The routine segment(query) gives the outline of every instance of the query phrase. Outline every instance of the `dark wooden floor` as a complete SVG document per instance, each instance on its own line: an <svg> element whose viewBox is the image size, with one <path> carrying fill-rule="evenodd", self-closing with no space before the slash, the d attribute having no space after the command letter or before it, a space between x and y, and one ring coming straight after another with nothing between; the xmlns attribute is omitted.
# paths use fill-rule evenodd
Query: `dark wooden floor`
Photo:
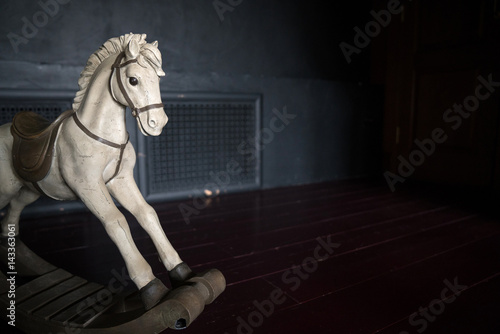
<svg viewBox="0 0 500 334"><path fill-rule="evenodd" d="M183 259L198 271L214 267L225 273L228 285L226 290L184 333L392 333L500 333L500 222L497 198L435 187L413 187L391 193L385 185L364 181L344 181L221 196L212 199L208 206L185 222L178 207L181 202L192 206L192 201L176 202L155 205L167 234ZM77 275L105 284L124 267L122 260L99 222L88 214L69 214L55 218L24 219L21 231L24 242L48 261ZM135 221L129 220L137 243L158 276L166 282L166 274L158 260L151 242ZM1 333L16 332L4 325Z"/></svg>

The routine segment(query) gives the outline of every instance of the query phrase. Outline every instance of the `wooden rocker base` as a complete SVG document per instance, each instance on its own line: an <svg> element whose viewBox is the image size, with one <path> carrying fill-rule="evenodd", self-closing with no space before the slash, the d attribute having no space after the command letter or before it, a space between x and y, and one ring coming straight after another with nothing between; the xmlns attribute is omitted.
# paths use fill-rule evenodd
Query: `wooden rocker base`
<svg viewBox="0 0 500 334"><path fill-rule="evenodd" d="M15 300L15 327L27 333L80 333L84 334L99 333L159 333L167 328L176 329L183 329L189 326L201 313L206 305L210 304L224 291L226 284L224 277L218 269L211 269L188 280L186 284L170 291L160 303L148 311L144 309L138 291L119 294L115 294L100 284L89 282L62 269L58 269L37 256L26 247L20 239L16 238L16 248L25 252L22 256L18 253L16 257L16 267L29 269L27 273L33 278L33 270L29 265L35 258L37 262L36 272L40 273L27 283L15 286L15 298L9 295L13 289L7 279L12 275L0 273L0 306L5 312L5 317L9 323L13 318L9 316L11 301ZM0 244L0 256L5 260L5 243ZM20 280L25 273L17 270L16 280Z"/></svg>

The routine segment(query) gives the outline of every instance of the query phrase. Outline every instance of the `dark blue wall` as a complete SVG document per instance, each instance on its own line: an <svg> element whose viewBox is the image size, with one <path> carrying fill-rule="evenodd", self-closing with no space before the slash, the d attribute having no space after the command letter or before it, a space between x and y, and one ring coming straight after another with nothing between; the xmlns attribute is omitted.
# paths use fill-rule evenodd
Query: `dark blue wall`
<svg viewBox="0 0 500 334"><path fill-rule="evenodd" d="M273 116L273 109L283 110L284 106L290 114L297 115L283 131L276 134L263 151L263 186L267 188L286 185L315 182L373 174L379 171L381 120L382 111L380 93L368 84L369 62L369 51L365 50L348 65L338 46L341 41L353 41L353 27L366 22L370 8L370 1L337 4L325 3L312 4L304 1L232 0L232 11L224 12L222 21L214 6L214 1L188 0L149 1L112 0L108 1L59 0L58 8L54 7L55 0L42 0L50 15L42 14L44 10L38 1L18 1L3 1L0 5L0 89L77 90L77 79L89 55L107 39L130 32L148 34L148 41L158 40L167 76L161 82L163 91L186 92L214 92L259 93L263 96L263 127L267 127ZM23 43L13 47L13 33L23 38L23 28L26 20L32 23L38 19L39 31L29 31Z"/></svg>

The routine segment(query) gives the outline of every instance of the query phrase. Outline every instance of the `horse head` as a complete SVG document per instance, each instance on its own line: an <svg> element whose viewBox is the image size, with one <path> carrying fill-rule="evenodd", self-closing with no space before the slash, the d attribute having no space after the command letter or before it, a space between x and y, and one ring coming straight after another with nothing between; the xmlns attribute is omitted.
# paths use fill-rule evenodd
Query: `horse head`
<svg viewBox="0 0 500 334"><path fill-rule="evenodd" d="M139 127L142 133L147 136L158 136L167 122L168 118L163 109L163 104L161 103L160 84L160 77L166 75L161 68L162 62L157 40L151 44L144 42L145 35L133 35L124 51L117 55L116 59L112 67L112 72L110 78L110 84L111 94L116 101L125 106L129 106L132 111L132 115L136 118Z"/></svg>

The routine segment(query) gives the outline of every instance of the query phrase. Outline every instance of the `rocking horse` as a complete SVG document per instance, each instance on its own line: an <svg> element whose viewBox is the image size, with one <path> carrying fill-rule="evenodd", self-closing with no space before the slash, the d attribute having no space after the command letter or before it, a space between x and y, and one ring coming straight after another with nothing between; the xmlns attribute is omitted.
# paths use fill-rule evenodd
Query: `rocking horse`
<svg viewBox="0 0 500 334"><path fill-rule="evenodd" d="M22 309L22 305L35 303L22 302L18 307L32 325L27 331L37 328L60 330L70 322L81 329L80 333L113 332L117 333L143 331L147 318L148 328L156 332L168 327L179 329L185 328L202 312L204 305L213 301L225 288L224 276L215 268L202 274L195 274L181 259L165 235L156 212L143 198L133 178L133 170L136 160L136 154L128 139L125 121L126 106L130 108L141 132L147 136L158 136L168 121L161 100L159 84L160 77L165 75L161 68L162 60L157 42L147 43L145 34L140 35L131 33L107 41L90 56L78 82L80 89L76 94L71 110L64 112L52 124L33 112L19 112L11 123L0 126L0 209L10 205L7 213L1 222L2 236L1 256L5 261L10 227L17 232L22 209L43 195L59 200L82 200L88 209L102 222L108 235L118 248L125 262L128 273L139 291L137 296L117 297L115 305L108 305L92 318L79 323L77 311L69 312L67 307L36 318L37 312ZM32 252L16 237L18 275L39 276L24 286L18 287L18 294L27 299L35 292L49 294L67 281L70 274L49 264ZM153 273L150 266L139 252L132 238L126 219L113 202L113 198L132 214L150 236L167 271L173 290L169 290ZM0 303L8 303L2 283ZM120 320L113 320L113 315L120 308ZM69 305L78 305L77 301L69 300ZM61 316L64 312L71 314L71 318Z"/></svg>

